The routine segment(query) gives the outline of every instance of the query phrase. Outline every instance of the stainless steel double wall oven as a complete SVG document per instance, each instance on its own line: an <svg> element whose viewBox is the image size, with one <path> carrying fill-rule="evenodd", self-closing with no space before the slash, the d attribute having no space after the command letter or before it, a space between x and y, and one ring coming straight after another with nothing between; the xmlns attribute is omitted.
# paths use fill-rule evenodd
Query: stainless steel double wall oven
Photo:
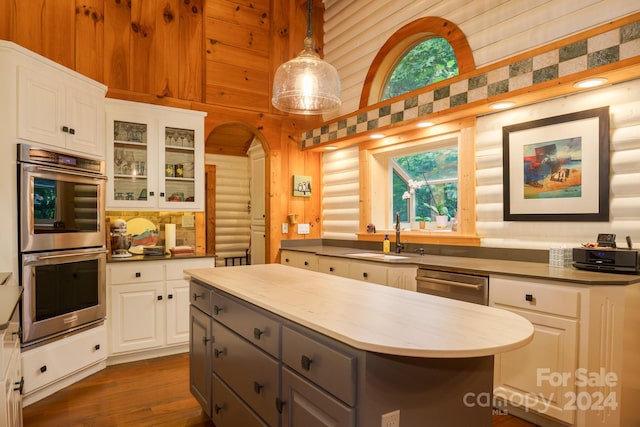
<svg viewBox="0 0 640 427"><path fill-rule="evenodd" d="M103 161L21 144L18 148L19 216L19 245L21 253L21 283L23 287L22 319L23 347L39 344L79 330L103 323L106 312L106 255L104 221L105 177L105 166Z"/></svg>

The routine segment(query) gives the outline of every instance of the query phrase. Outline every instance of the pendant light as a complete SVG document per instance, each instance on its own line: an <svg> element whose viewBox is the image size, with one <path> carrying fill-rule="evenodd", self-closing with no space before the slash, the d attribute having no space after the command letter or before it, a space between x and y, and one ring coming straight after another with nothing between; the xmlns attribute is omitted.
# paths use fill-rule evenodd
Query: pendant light
<svg viewBox="0 0 640 427"><path fill-rule="evenodd" d="M328 63L322 60L314 50L311 25L312 0L307 0L307 32L304 41L304 50L299 53L297 57L279 65L274 77L272 103L275 108L285 112L308 115L318 115L334 111L341 107L340 90L340 81L336 69Z"/></svg>

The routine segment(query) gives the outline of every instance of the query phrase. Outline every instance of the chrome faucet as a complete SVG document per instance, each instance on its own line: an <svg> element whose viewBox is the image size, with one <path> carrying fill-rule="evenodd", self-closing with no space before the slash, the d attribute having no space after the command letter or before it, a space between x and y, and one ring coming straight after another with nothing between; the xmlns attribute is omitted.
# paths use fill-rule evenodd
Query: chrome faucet
<svg viewBox="0 0 640 427"><path fill-rule="evenodd" d="M396 236L395 240L396 248L396 253L401 253L402 250L404 246L400 241L401 237L400 218L400 213L396 211L396 226L395 224L396 232Z"/></svg>

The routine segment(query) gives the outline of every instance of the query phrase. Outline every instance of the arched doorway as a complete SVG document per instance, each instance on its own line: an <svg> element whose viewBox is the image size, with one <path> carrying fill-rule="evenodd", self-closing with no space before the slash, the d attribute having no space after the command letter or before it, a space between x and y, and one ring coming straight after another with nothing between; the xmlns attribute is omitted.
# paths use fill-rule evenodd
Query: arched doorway
<svg viewBox="0 0 640 427"><path fill-rule="evenodd" d="M268 257L267 232L266 221L268 185L266 162L268 155L268 146L264 137L257 129L243 122L228 122L215 127L205 140L205 170L207 183L206 238L207 253L217 255L217 266L264 263Z"/></svg>

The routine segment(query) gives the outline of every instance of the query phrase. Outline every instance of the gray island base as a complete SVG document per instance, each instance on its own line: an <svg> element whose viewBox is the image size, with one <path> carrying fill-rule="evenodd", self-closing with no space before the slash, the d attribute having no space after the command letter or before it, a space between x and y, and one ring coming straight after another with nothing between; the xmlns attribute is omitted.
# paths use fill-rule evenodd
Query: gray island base
<svg viewBox="0 0 640 427"><path fill-rule="evenodd" d="M382 425L383 418L392 426L491 426L492 420L493 354L520 347L531 340L534 328L525 319L505 311L293 268L276 264L219 269L199 269L186 272L191 276L191 391L217 427L236 426L346 426L369 427Z"/></svg>

